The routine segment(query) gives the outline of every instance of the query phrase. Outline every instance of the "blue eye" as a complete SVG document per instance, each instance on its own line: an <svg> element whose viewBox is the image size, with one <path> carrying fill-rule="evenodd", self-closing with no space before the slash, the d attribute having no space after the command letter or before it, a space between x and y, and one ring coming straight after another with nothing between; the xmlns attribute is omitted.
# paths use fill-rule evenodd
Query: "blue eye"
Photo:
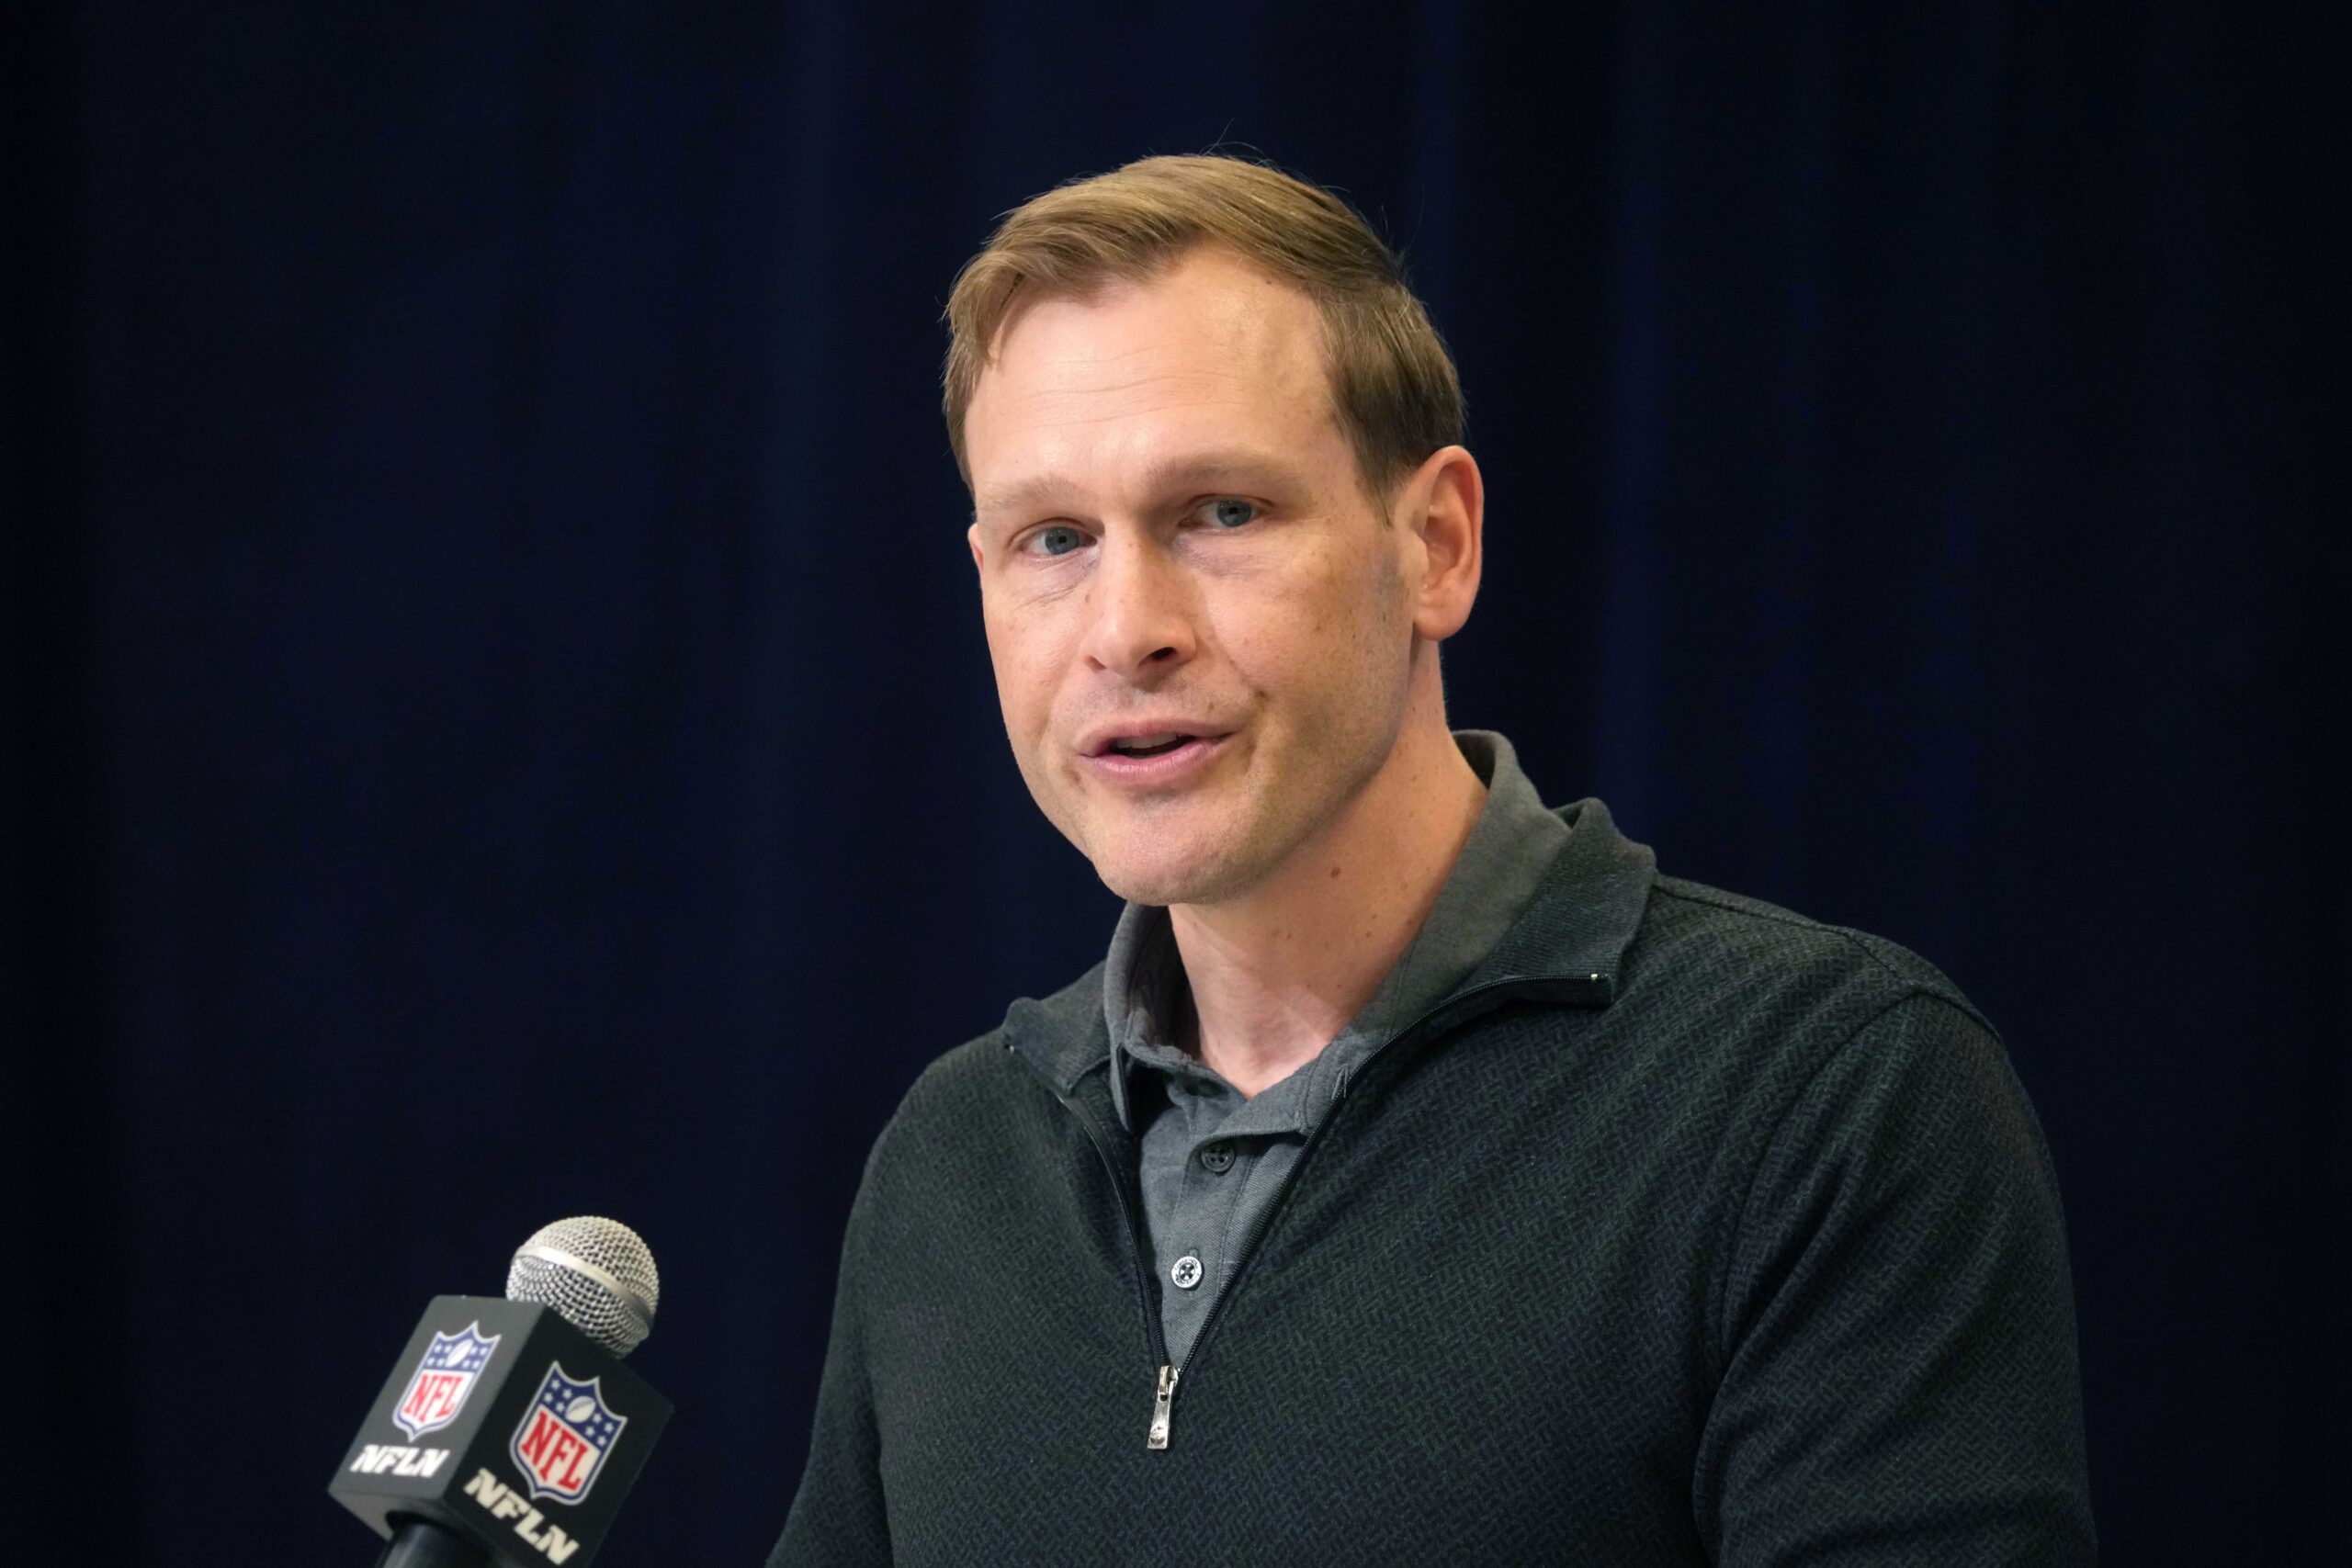
<svg viewBox="0 0 2352 1568"><path fill-rule="evenodd" d="M1255 519L1259 510L1253 502L1231 499L1221 499L1211 503L1210 514L1219 526L1225 528L1238 528Z"/></svg>
<svg viewBox="0 0 2352 1568"><path fill-rule="evenodd" d="M1064 525L1056 525L1040 530L1031 542L1039 552L1047 556L1061 556L1079 548L1084 542L1084 535L1076 528Z"/></svg>

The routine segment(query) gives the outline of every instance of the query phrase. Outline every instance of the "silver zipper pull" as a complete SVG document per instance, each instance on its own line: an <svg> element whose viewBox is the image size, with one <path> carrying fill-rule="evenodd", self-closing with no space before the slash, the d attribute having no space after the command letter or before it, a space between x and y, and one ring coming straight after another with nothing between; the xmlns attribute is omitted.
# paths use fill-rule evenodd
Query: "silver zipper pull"
<svg viewBox="0 0 2352 1568"><path fill-rule="evenodd" d="M1172 1402L1181 1369L1173 1365L1164 1365L1159 1368L1153 1412L1148 1431L1147 1448L1150 1450L1165 1450L1169 1446Z"/></svg>

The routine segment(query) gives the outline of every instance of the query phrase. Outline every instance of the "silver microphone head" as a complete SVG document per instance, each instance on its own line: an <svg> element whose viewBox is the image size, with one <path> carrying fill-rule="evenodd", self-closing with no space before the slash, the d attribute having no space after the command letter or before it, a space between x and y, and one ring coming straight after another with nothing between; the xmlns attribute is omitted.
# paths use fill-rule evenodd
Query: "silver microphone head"
<svg viewBox="0 0 2352 1568"><path fill-rule="evenodd" d="M625 1356L649 1335L658 1304L659 1279L652 1256L643 1240L627 1225L605 1217L584 1216L555 1221L536 1233L514 1253L505 1291L509 1300L548 1306L600 1346L617 1356Z"/></svg>

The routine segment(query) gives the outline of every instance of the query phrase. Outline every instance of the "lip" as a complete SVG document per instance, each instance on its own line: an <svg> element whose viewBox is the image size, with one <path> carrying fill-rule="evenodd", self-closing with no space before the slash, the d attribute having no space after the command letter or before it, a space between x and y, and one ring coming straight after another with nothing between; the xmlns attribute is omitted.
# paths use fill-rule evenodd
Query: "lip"
<svg viewBox="0 0 2352 1568"><path fill-rule="evenodd" d="M1161 788L1190 782L1206 770L1230 736L1227 734L1196 735L1170 751L1148 757L1130 756L1102 748L1080 757L1080 761L1090 775L1114 784L1141 789ZM1184 733L1171 725L1155 729L1128 729L1102 737L1098 746L1106 749L1112 739L1133 734Z"/></svg>
<svg viewBox="0 0 2352 1568"><path fill-rule="evenodd" d="M1211 723L1179 715L1125 718L1098 725L1081 733L1075 749L1089 761L1110 754L1114 742L1159 735L1176 734L1211 740L1223 739L1230 730L1221 730Z"/></svg>

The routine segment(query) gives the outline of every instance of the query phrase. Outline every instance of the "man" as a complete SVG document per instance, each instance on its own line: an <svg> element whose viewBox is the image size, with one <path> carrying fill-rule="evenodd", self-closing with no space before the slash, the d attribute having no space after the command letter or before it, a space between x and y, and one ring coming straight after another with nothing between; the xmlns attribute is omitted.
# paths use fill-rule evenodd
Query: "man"
<svg viewBox="0 0 2352 1568"><path fill-rule="evenodd" d="M2038 1128L1993 1033L1942 976L1892 945L1665 876L1594 800L1548 812L1500 737L1446 728L1437 646L1464 625L1479 583L1484 497L1452 365L1385 248L1341 201L1271 170L1224 158L1155 158L1044 195L1010 216L956 287L945 404L951 438L976 501L969 541L1009 739L1037 804L1128 903L1102 965L932 1066L876 1144L850 1223L809 1461L774 1562L1098 1562L2078 1563L2091 1558L2067 1270L2057 1196Z"/></svg>

